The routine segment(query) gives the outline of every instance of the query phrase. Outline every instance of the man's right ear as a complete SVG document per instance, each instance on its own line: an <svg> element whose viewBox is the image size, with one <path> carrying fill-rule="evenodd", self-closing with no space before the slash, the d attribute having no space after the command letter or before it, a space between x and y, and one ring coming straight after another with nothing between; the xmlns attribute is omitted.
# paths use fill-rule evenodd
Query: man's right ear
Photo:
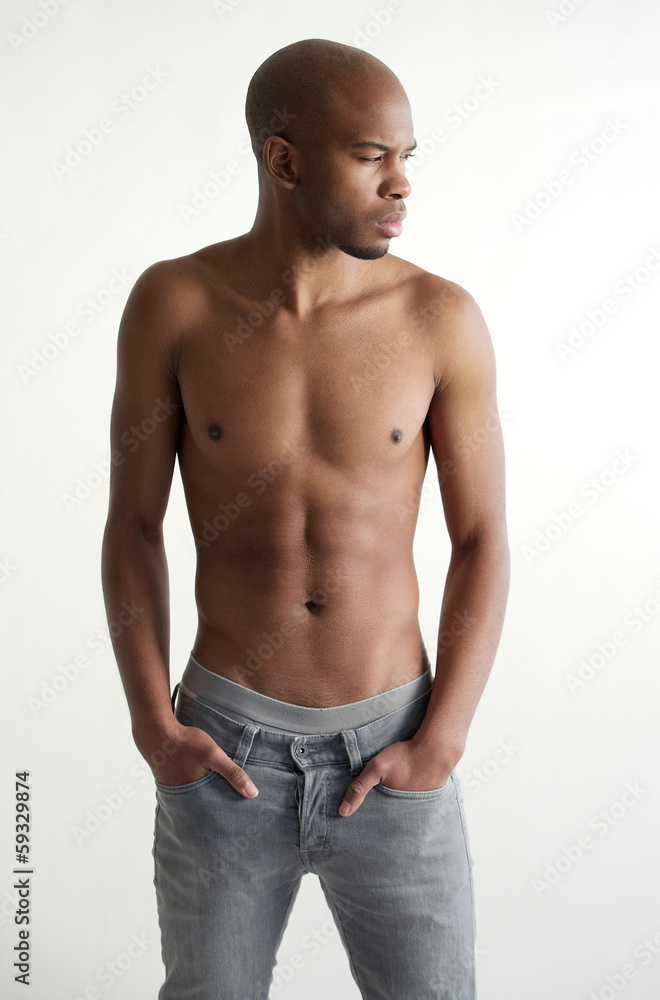
<svg viewBox="0 0 660 1000"><path fill-rule="evenodd" d="M298 173L298 151L294 145L287 140L279 136L270 136L265 140L262 162L264 171L279 185L291 191L296 185Z"/></svg>

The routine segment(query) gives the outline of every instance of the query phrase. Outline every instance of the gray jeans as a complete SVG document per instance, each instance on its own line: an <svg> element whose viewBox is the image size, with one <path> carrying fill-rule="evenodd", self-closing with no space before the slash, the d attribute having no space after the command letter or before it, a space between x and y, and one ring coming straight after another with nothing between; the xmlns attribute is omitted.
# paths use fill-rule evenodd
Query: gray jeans
<svg viewBox="0 0 660 1000"><path fill-rule="evenodd" d="M424 716L430 693L414 681L370 699L336 707L363 718L368 701L370 722L336 732L278 732L273 727L273 703L281 707L280 719L318 718L318 710L264 698L264 716L272 727L239 720L204 693L175 689L175 715L182 724L202 728L252 777L260 792L254 800L243 797L216 771L180 787L158 784L154 844L155 883L166 977L158 1000L266 1000L277 953L303 874L316 873L348 957L351 972L364 1000L475 1000L475 924L471 858L458 776L453 772L444 786L428 791L403 791L376 784L354 814L343 818L337 811L347 786L373 756L389 744L412 737ZM250 690L249 703L253 710L263 696ZM409 691L412 697L390 710Z"/></svg>

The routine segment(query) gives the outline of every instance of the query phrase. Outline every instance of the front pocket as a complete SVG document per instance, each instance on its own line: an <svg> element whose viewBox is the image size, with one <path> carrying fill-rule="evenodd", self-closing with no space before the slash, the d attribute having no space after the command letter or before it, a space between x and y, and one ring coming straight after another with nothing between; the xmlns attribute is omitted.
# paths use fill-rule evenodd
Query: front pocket
<svg viewBox="0 0 660 1000"><path fill-rule="evenodd" d="M381 783L376 784L374 788L386 795L399 798L420 799L440 797L447 793L453 786L453 773L450 773L448 780L444 785L436 789L415 791L391 788Z"/></svg>
<svg viewBox="0 0 660 1000"><path fill-rule="evenodd" d="M155 782L156 788L159 792L169 794L177 794L192 791L210 782L215 778L222 777L217 771L211 771L195 781L179 785L170 785L162 784L157 781Z"/></svg>

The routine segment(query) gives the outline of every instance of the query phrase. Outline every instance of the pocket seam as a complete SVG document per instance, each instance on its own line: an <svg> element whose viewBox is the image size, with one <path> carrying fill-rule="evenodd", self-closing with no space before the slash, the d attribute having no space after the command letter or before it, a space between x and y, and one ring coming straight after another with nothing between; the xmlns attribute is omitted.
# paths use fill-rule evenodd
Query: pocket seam
<svg viewBox="0 0 660 1000"><path fill-rule="evenodd" d="M391 788L381 783L376 784L374 787L382 793L394 797L417 799L432 798L439 797L448 792L453 785L453 774L451 774L445 784L439 788L427 790L406 790Z"/></svg>
<svg viewBox="0 0 660 1000"><path fill-rule="evenodd" d="M155 781L157 791L172 794L182 794L189 791L193 791L197 788L201 787L220 775L215 771L211 771L195 781L178 785L166 785Z"/></svg>

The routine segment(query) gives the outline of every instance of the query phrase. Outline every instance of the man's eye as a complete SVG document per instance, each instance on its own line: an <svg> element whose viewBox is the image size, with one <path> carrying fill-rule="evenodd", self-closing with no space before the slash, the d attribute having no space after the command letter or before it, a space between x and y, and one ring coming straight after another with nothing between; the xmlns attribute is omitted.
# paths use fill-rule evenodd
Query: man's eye
<svg viewBox="0 0 660 1000"><path fill-rule="evenodd" d="M366 157L360 158L366 162L377 162L382 160L382 156L377 156L376 157L372 157L368 158ZM402 154L404 159L413 158L415 154L411 153Z"/></svg>

